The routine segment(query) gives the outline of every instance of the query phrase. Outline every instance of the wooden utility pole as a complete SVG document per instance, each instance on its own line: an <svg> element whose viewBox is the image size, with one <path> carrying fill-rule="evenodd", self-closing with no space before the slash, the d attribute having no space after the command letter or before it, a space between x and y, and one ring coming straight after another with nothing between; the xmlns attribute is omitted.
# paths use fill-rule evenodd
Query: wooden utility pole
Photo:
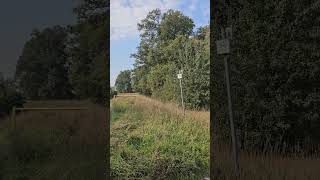
<svg viewBox="0 0 320 180"><path fill-rule="evenodd" d="M238 152L236 133L234 121L233 103L232 100L231 80L230 75L230 63L231 45L232 35L231 16L230 7L228 7L227 10L227 16L228 18L225 24L230 26L225 28L225 29L221 28L221 39L216 41L217 49L217 54L219 54L224 55L224 59L225 73L227 89L228 101L228 109L230 126L232 142L232 146L234 165L234 170L237 177L239 174Z"/></svg>
<svg viewBox="0 0 320 180"><path fill-rule="evenodd" d="M225 32L223 32L223 36L228 40L230 52L226 54L225 53L224 61L226 76L227 91L228 97L228 105L229 117L231 133L232 141L232 145L234 164L234 170L237 177L239 175L239 171L238 152L238 145L237 141L236 132L234 121L233 101L232 100L231 80L230 75L230 63L231 45L232 35L231 16L231 11L230 7L228 7L227 16L228 17L227 22L230 26L225 29Z"/></svg>
<svg viewBox="0 0 320 180"><path fill-rule="evenodd" d="M228 105L229 117L231 133L232 141L232 146L234 163L234 167L236 175L238 175L239 169L238 158L238 154L237 141L234 122L234 117L233 106L231 89L230 76L230 64L228 55L227 54L224 58L225 69L226 77L227 90L228 98Z"/></svg>

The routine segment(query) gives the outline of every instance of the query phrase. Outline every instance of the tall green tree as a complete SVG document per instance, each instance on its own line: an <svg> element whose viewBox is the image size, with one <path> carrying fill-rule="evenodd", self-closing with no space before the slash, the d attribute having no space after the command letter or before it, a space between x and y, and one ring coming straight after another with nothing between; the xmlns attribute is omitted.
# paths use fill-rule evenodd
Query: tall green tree
<svg viewBox="0 0 320 180"><path fill-rule="evenodd" d="M68 98L72 97L71 87L68 80L67 61L67 55L65 51L66 45L67 29L60 26L56 26L51 28L47 28L42 31L34 30L31 35L31 39L26 42L21 55L18 60L15 77L19 85L19 87L27 98L34 99L42 99L46 98L53 99Z"/></svg>
<svg viewBox="0 0 320 180"><path fill-rule="evenodd" d="M177 72L182 69L184 70L183 87L187 107L194 108L209 108L209 74L210 70L209 61L209 30L208 26L201 27L194 32L194 24L192 19L182 14L181 11L169 10L163 14L157 9L150 12L138 25L140 32L141 41L136 53L131 56L136 59L133 71L133 88L137 91L144 94L153 96L166 101L181 102L180 97L180 92L179 81L177 78Z"/></svg>
<svg viewBox="0 0 320 180"><path fill-rule="evenodd" d="M70 56L69 63L70 64L69 71L69 78L73 88L73 91L78 98L90 98L97 102L103 103L107 101L109 87L107 70L109 67L109 62L107 57L109 56L108 49L108 39L107 39L109 30L108 25L108 20L106 11L108 11L109 1L103 0L84 0L74 11L78 18L78 24L70 28L69 45L68 51Z"/></svg>
<svg viewBox="0 0 320 180"><path fill-rule="evenodd" d="M163 14L161 23L159 29L159 36L162 41L165 41L174 40L178 35L189 36L193 33L194 23L192 19L184 15L179 11L171 10L172 9L169 10Z"/></svg>
<svg viewBox="0 0 320 180"><path fill-rule="evenodd" d="M121 71L117 77L115 83L116 88L118 92L123 93L130 93L132 92L131 77L131 71L129 70L124 70L126 71Z"/></svg>

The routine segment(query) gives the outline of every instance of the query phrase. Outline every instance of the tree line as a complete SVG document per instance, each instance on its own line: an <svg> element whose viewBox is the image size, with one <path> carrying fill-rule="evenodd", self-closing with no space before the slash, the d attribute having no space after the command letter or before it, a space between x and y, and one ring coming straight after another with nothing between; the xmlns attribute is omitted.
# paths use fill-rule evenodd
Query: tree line
<svg viewBox="0 0 320 180"><path fill-rule="evenodd" d="M73 11L77 16L77 23L66 27L56 26L47 28L41 31L35 29L31 34L31 38L26 42L21 55L19 58L16 68L15 78L24 96L30 99L57 99L80 98L92 98L94 101L105 102L107 89L107 78L108 74L106 72L109 62L107 61L108 51L107 43L108 39L107 22L108 18L105 9L108 5L106 0L85 0Z"/></svg>
<svg viewBox="0 0 320 180"><path fill-rule="evenodd" d="M49 27L42 30L33 29L29 39L25 44L17 62L15 75L14 77L15 91L26 99L37 100L60 99L90 99L95 102L100 103L106 103L109 89L107 69L109 68L109 62L107 58L109 55L108 46L109 20L106 13L109 1L105 0L83 0L73 11L77 17L77 21L75 25ZM5 109L12 107L8 104ZM1 100L1 104L6 102Z"/></svg>
<svg viewBox="0 0 320 180"><path fill-rule="evenodd" d="M135 60L133 71L122 71L116 79L116 86L118 91L133 91L160 99L164 101L172 101L177 103L181 103L179 81L177 76L178 70L183 70L182 84L184 93L185 103L188 108L197 109L209 109L209 76L210 72L209 47L210 34L208 25L200 27L194 31L195 26L192 19L179 11L173 10L169 10L163 13L158 8L149 12L145 18L138 23L138 29L140 33L140 43L135 53L130 56Z"/></svg>

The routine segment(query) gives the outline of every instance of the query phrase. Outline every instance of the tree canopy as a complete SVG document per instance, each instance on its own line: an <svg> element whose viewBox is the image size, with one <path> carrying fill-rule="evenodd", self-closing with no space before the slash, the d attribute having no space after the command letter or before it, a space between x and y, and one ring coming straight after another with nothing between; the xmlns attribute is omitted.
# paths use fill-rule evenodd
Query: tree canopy
<svg viewBox="0 0 320 180"><path fill-rule="evenodd" d="M34 30L31 35L31 39L26 42L21 55L19 58L16 68L16 78L24 95L28 98L33 99L70 98L72 95L70 84L68 80L67 59L67 55L65 51L67 34L67 29L60 26L56 26L51 28L47 28L42 31Z"/></svg>
<svg viewBox="0 0 320 180"><path fill-rule="evenodd" d="M146 95L150 95L163 100L168 101L181 102L180 97L180 93L179 82L177 78L177 71L184 70L182 83L187 107L192 108L209 108L209 76L210 70L209 61L209 26L200 27L198 30L194 30L194 21L189 17L185 16L182 12L173 10L162 13L158 8L149 12L147 16L138 23L138 29L140 33L141 40L136 52L132 56L135 60L133 72L133 90Z"/></svg>
<svg viewBox="0 0 320 180"><path fill-rule="evenodd" d="M72 27L70 32L71 38L69 39L70 45L68 49L70 66L69 73L69 78L75 95L80 98L89 98L96 102L105 103L107 99L109 87L107 70L109 67L109 62L107 57L109 56L108 45L108 39L107 39L109 31L108 24L109 24L106 11L108 6L108 1L104 0L84 0L81 5L74 10L78 17L78 23Z"/></svg>
<svg viewBox="0 0 320 180"><path fill-rule="evenodd" d="M25 96L30 99L68 99L72 98L89 99L99 103L105 103L107 100L109 86L107 70L109 67L108 55L109 56L107 39L109 31L107 13L108 1L104 0L84 0L74 11L78 18L77 24L65 27L57 26L47 28L41 31L35 30L32 32L30 40L26 42L16 68L16 79L20 88Z"/></svg>
<svg viewBox="0 0 320 180"><path fill-rule="evenodd" d="M131 71L129 70L124 70L126 71L121 71L117 77L116 80L115 84L116 88L117 91L121 93L128 93L132 92L131 81Z"/></svg>

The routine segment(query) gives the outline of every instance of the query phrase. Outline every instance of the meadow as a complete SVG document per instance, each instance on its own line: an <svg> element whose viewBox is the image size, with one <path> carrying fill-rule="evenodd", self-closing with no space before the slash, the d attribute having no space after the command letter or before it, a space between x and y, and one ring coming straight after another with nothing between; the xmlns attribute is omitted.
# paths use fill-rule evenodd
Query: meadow
<svg viewBox="0 0 320 180"><path fill-rule="evenodd" d="M186 111L186 115L184 118L182 110L172 103L165 103L140 95L129 96L120 96L112 99L111 104L111 175L113 179L202 179L209 176L209 146L210 142L209 131L209 112Z"/></svg>
<svg viewBox="0 0 320 180"><path fill-rule="evenodd" d="M105 179L106 165L105 165L106 139L106 123L107 113L105 108L91 103L87 101L31 101L25 104L25 107L88 107L88 110L76 111L31 111L18 113L16 117L16 131L12 130L12 123L8 117L0 122L0 179L9 180L40 180L73 179L86 180Z"/></svg>

